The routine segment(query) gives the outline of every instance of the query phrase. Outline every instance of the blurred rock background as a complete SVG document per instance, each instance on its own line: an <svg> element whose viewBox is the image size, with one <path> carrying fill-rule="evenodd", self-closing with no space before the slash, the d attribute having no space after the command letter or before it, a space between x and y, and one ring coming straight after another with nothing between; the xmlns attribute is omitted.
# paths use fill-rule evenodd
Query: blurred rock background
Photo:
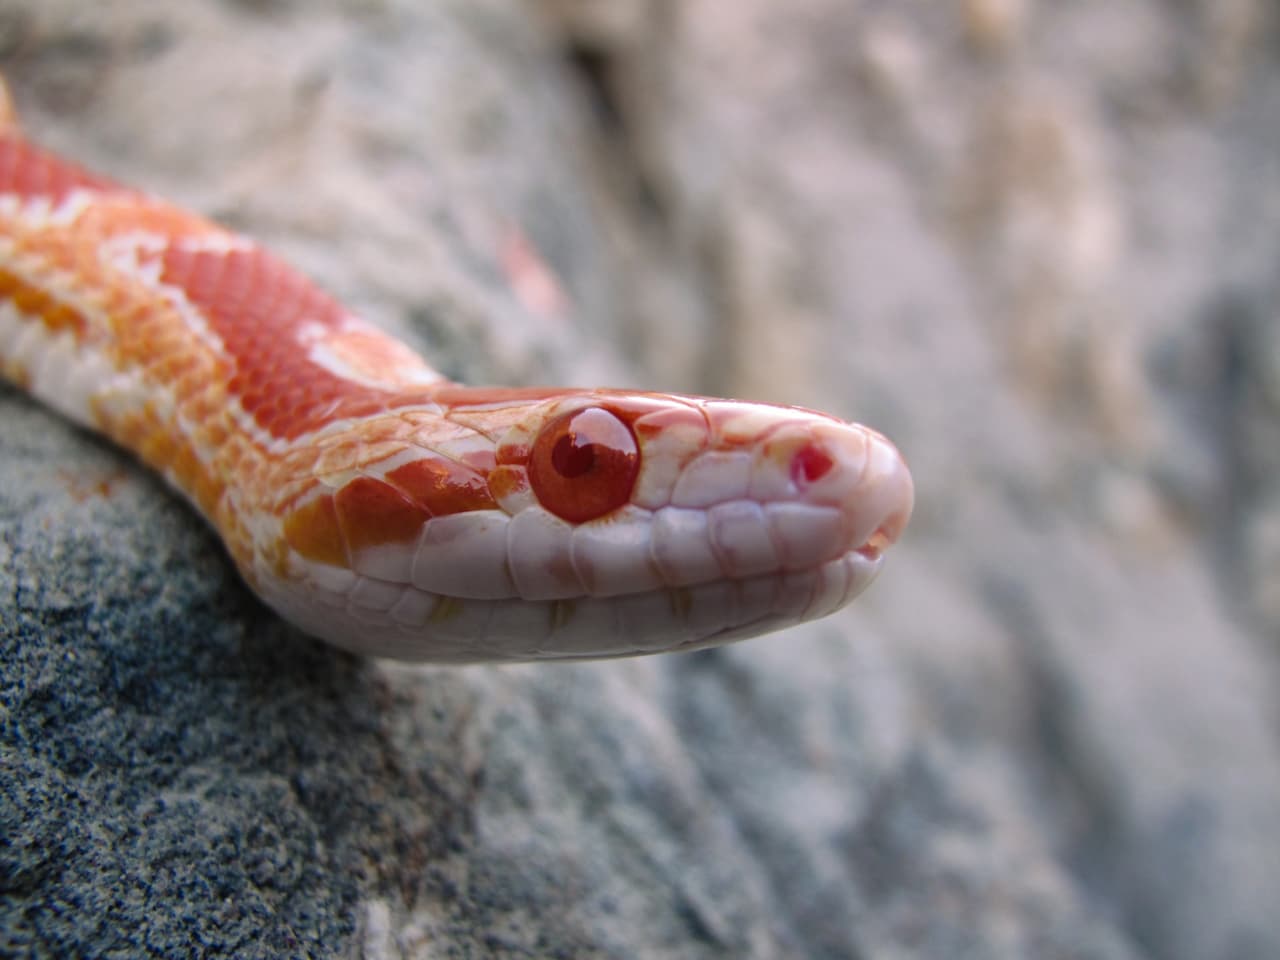
<svg viewBox="0 0 1280 960"><path fill-rule="evenodd" d="M895 0L540 0L180 0L0 0L0 58L30 130L49 147L256 234L459 378L482 382L642 385L809 405L873 424L898 440L918 478L918 516L876 586L839 617L716 652L598 665L433 670L367 662L327 650L281 624L248 594L197 517L129 458L0 388L0 946L4 956L1083 958L1252 960L1280 954L1280 13L1268 0Z"/></svg>

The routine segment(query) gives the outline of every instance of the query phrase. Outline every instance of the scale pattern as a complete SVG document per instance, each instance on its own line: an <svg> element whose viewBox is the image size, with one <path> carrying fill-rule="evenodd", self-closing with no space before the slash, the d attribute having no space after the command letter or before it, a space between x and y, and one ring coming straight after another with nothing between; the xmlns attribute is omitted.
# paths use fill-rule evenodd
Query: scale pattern
<svg viewBox="0 0 1280 960"><path fill-rule="evenodd" d="M267 603L306 631L350 650L407 659L461 662L608 657L699 647L761 633L838 610L868 584L911 515L911 477L895 447L875 431L807 410L666 394L600 390L473 388L448 382L410 349L353 315L299 272L243 236L71 164L31 143L20 130L0 86L0 374L75 421L108 436L166 477L215 526L242 575Z"/></svg>

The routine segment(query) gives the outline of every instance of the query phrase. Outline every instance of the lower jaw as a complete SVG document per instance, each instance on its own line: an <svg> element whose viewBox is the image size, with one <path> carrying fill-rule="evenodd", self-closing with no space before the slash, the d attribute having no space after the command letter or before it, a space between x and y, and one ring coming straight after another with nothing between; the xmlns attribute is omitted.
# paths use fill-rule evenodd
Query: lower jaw
<svg viewBox="0 0 1280 960"><path fill-rule="evenodd" d="M359 607L342 596L300 597L295 589L264 587L266 601L304 630L345 649L362 654L417 662L468 663L598 659L697 649L748 638L827 615L844 606L872 581L880 566L880 556L853 551L813 569L654 591L640 595L534 602L515 600L465 600L446 597L420 598L428 611L419 623L400 623L388 611Z"/></svg>

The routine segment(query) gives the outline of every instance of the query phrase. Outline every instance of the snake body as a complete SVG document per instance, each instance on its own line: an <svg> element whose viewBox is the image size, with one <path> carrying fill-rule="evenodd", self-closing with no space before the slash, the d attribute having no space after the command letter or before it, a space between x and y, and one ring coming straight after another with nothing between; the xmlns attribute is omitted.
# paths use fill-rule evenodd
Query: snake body
<svg viewBox="0 0 1280 960"><path fill-rule="evenodd" d="M0 90L0 373L67 417L109 437L166 477L215 527L244 578L267 604L308 633L353 651L413 660L461 662L608 657L692 648L744 637L831 613L852 599L872 578L912 512L911 478L894 445L869 428L801 409L688 396L611 390L476 388L449 382L406 346L353 315L306 278L248 238L59 158L24 137Z"/></svg>

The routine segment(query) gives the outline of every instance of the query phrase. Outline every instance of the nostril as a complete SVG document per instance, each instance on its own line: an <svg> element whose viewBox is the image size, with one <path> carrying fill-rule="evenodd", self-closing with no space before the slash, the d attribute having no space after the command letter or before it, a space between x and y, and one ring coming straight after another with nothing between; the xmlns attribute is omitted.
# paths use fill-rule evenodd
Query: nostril
<svg viewBox="0 0 1280 960"><path fill-rule="evenodd" d="M794 483L801 488L815 483L827 474L835 466L835 460L820 443L810 441L800 448L793 457L791 464L791 476Z"/></svg>

